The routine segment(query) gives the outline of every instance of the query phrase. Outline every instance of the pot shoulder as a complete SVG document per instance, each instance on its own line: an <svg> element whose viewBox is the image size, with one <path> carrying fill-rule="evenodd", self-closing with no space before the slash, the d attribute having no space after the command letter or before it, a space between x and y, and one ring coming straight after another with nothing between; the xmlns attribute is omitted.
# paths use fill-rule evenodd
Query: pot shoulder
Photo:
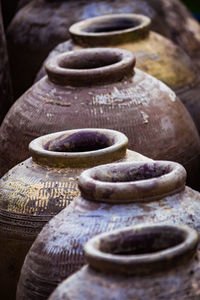
<svg viewBox="0 0 200 300"><path fill-rule="evenodd" d="M1 178L0 183L0 210L12 214L18 214L34 216L53 216L65 207L75 198L79 195L77 180L81 170L77 168L52 168L34 163L30 157L29 159L17 165Z"/></svg>
<svg viewBox="0 0 200 300"><path fill-rule="evenodd" d="M79 299L83 300L88 299L113 299L113 295L115 295L115 299L124 300L133 299L133 294L135 299L142 299L146 300L153 299L167 299L175 300L182 299L193 299L199 295L198 286L200 278L200 254L198 253L195 258L195 259L181 267L172 269L170 272L165 272L158 274L150 274L146 276L140 276L128 277L115 274L107 274L102 272L98 272L88 266L83 267L82 269L61 283L48 300L56 300L60 299L67 300L74 300Z"/></svg>

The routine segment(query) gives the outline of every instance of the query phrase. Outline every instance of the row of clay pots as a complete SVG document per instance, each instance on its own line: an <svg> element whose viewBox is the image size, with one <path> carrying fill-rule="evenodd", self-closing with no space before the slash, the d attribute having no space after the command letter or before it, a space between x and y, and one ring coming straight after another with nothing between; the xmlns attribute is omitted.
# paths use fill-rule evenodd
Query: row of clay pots
<svg viewBox="0 0 200 300"><path fill-rule="evenodd" d="M86 262L83 252L83 246L91 238L100 233L140 224L189 225L199 232L200 224L200 194L185 185L186 175L185 169L177 163L166 161L126 162L98 166L84 171L79 178L79 187L82 194L47 223L35 240L25 259L22 269L17 291L17 300L34 299L47 299L58 284L83 266ZM177 247L175 253L180 254L179 259L172 256L173 248L167 251L168 255L163 257L163 261L153 266L149 257L146 254L146 259L151 265L151 269L163 271L166 266L174 269L169 278L169 282L165 287L167 292L173 277L179 284L171 283L172 287L176 285L174 292L183 294L180 286L188 277L187 287L183 287L188 293L186 299L193 299L194 293L198 293L199 287L199 274L197 278L193 273L188 273L195 268L193 262L190 266L186 264L195 252L197 240L192 246L184 239L188 236L183 233L179 235L177 230L174 237L172 230L163 228L162 237L156 234L157 243L152 243L150 234L146 240L136 239L138 250L147 253L149 245L153 247L152 252L162 250L166 247L182 245L188 245L183 252L179 252ZM78 276L77 288L71 285L68 299L99 299L102 295L98 288L91 292L91 297L87 297L88 286L96 285L97 275L92 272L88 278L89 282L85 285L84 277L86 272L81 270ZM148 269L139 264L137 268L132 268L127 257L127 266L121 269L137 274L137 270L148 273ZM123 234L118 242L115 238L108 239L112 250L117 243L119 248L115 249L123 255L123 251L120 246L123 241ZM149 273L147 293L150 288L150 281L152 280L151 286L152 290L155 283L151 274ZM96 261L95 267L101 266L101 270L104 269L105 263L101 263L101 256ZM141 278L136 278L135 284L140 282L138 293L142 288L144 281L139 282ZM106 270L112 270L112 264L106 260ZM115 277L111 275L109 282L114 284L112 289L115 289ZM126 244L126 251L129 251L129 243L134 246L130 237ZM109 252L109 246L103 243L105 252ZM164 278L167 274L162 274L160 284L164 284ZM154 294L158 296L161 292L159 288ZM109 293L112 297L115 290L111 289ZM95 241L94 244L101 248L101 244ZM181 269L174 268L180 263ZM177 297L167 299L185 299ZM158 259L161 253L157 252ZM191 286L196 282L197 286ZM149 299L141 297L137 299ZM189 253L186 249L190 249ZM199 267L199 260L197 266Z"/></svg>
<svg viewBox="0 0 200 300"><path fill-rule="evenodd" d="M71 26L73 40L59 46L58 49L78 50L50 58L46 65L47 75L38 82L16 101L4 120L0 129L0 174L2 175L17 163L23 161L0 179L0 246L2 295L4 299L13 299L20 270L26 254L45 223L58 213L42 231L31 248L24 265L19 283L17 299L46 299L57 285L85 263L82 251L84 242L98 233L142 222L158 223L187 224L199 229L199 193L185 187L186 174L184 168L179 164L168 162L153 162L147 158L172 160L183 164L188 172L188 184L199 189L199 180L200 140L196 129L188 113L173 91L160 81L135 68L135 60L133 54L125 50L110 48L78 49L86 47L106 46L109 38L111 45L130 50L136 54L139 67L167 83L176 91L192 114L198 125L198 77L187 55L169 41L153 32L149 32L150 20L143 16L126 15L95 19ZM79 182L82 195L69 204L79 194L77 178L83 169L101 164L116 161L127 161L129 164L110 165L90 169L81 175ZM32 1L23 10L23 16L34 10L32 4L39 9L42 2L49 7L57 7L58 1ZM28 145L35 137L68 128L73 130L46 135L33 141L30 145L31 158L24 161L29 156ZM96 129L102 127L119 130L125 133L129 138L131 151L127 149L127 138L122 134L107 130ZM37 59L43 56L36 55L40 45L35 42L33 61L37 67ZM55 33L45 18L50 36L44 37L49 41ZM119 26L125 23L129 25L112 34L117 22ZM14 52L14 44L18 42L17 33L9 47ZM24 32L20 32L20 48L26 35L24 26ZM25 44L22 54L24 61L29 54ZM101 36L102 25L107 27L110 32ZM62 2L58 6L63 8L72 1ZM29 37L35 41L33 26ZM136 40L133 50L129 38ZM17 78L23 81L18 72L18 66L15 71ZM88 36L99 43L88 42ZM153 50L156 46L159 53L158 58ZM20 69L29 66L21 62ZM136 160L147 161L132 164ZM92 129L74 130L87 127ZM51 14L50 9L44 13ZM165 65L166 70L160 68Z"/></svg>
<svg viewBox="0 0 200 300"><path fill-rule="evenodd" d="M137 66L142 70L159 79L171 87L180 98L190 113L199 131L200 131L199 110L200 112L200 82L199 77L188 56L179 48L170 41L153 32L148 31L151 23L150 19L142 15L124 14L118 15L110 15L102 17L94 18L83 21L72 26L69 31L73 39L60 45L49 55L53 57L59 53L79 49L84 47L107 46L117 46L129 50L134 53L137 59ZM4 90L4 97L6 100L2 102L3 106L1 120L2 120L12 101L10 95ZM37 79L45 76L44 66L38 75ZM8 72L8 68L6 64L6 72ZM9 83L7 79L7 84Z"/></svg>
<svg viewBox="0 0 200 300"><path fill-rule="evenodd" d="M135 299L148 300L150 299L159 300L199 299L200 263L200 257L197 251L198 235L196 231L186 226L158 225L151 226L143 225L119 230L109 233L100 235L90 240L85 247L85 253L89 265L85 266L79 271L61 284L50 297L49 300L86 300L90 299L125 300L131 300Z"/></svg>
<svg viewBox="0 0 200 300"><path fill-rule="evenodd" d="M129 148L153 159L160 159L176 161L184 165L188 173L188 184L195 188L199 187L198 175L199 171L200 147L200 139L191 117L173 91L160 81L139 70L134 68L135 60L134 55L125 50L112 48L94 48L69 52L55 57L48 61L46 67L48 76L44 77L38 82L21 97L15 103L9 111L0 128L0 171L2 175L16 164L29 157L28 144L36 137L53 132L69 129L84 128L105 128L118 130L126 134L129 140ZM15 151L12 150L15 144Z"/></svg>
<svg viewBox="0 0 200 300"><path fill-rule="evenodd" d="M174 44L169 40L150 30L151 19L142 15L126 14L114 14L88 19L75 24L68 29L72 39L59 45L50 53L49 58L68 51L91 47L117 47L131 51L136 56L136 66L141 70L157 78L169 86L177 95L189 111L199 132L200 132L200 120L199 116L200 110L200 79L192 61L185 53L182 49ZM43 67L37 76L36 81L46 75L44 64Z"/></svg>
<svg viewBox="0 0 200 300"><path fill-rule="evenodd" d="M16 287L20 272L25 256L34 240L46 222L68 205L80 194L77 183L77 178L84 169L101 164L119 161L129 162L138 161L148 161L149 159L133 151L127 149L128 139L124 134L112 130L100 129L82 129L55 133L41 137L31 142L29 149L32 157L16 166L0 179L0 248L1 270L0 274L1 288L0 294L3 299L15 299Z"/></svg>
<svg viewBox="0 0 200 300"><path fill-rule="evenodd" d="M152 29L169 38L184 49L190 56L198 61L200 58L198 54L200 47L200 27L189 12L179 0L126 0L122 2L118 0L99 0L95 1L87 0L70 0L66 1L54 0L32 0L18 12L10 24L7 32L8 44L15 94L15 98L21 95L26 89L30 87L36 74L40 67L42 62L47 56L50 51L58 44L69 38L68 31L69 26L76 22L84 19L101 15L117 13L137 13L146 15L152 19Z"/></svg>

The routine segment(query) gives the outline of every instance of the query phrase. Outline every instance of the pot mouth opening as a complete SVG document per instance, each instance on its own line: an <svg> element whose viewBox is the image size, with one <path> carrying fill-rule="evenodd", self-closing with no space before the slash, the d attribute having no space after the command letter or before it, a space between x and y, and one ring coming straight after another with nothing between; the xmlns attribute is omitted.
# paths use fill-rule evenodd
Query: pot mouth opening
<svg viewBox="0 0 200 300"><path fill-rule="evenodd" d="M84 42L88 43L92 43L92 38L95 38L94 42L98 44L98 40L102 44L114 44L120 42L117 37L124 35L125 42L129 40L131 41L143 38L148 34L151 23L151 19L146 16L138 14L129 14L124 13L120 14L113 14L90 18L76 23L72 25L69 29L72 39L79 44L84 44ZM117 38L116 42L115 40L109 41L108 38Z"/></svg>
<svg viewBox="0 0 200 300"><path fill-rule="evenodd" d="M102 19L94 21L89 24L86 24L85 28L83 25L82 30L82 31L88 33L105 33L109 32L126 30L132 28L136 27L140 25L141 25L141 20L135 19L131 19L127 17L123 17L113 18L112 17L109 19Z"/></svg>
<svg viewBox="0 0 200 300"><path fill-rule="evenodd" d="M154 272L176 267L193 258L197 248L198 242L198 233L193 229L187 226L165 225L158 224L158 225L145 224L118 230L108 233L104 233L91 239L85 246L85 251L89 264L93 267L109 273L115 271L120 273L133 274L149 274L149 271Z"/></svg>
<svg viewBox="0 0 200 300"><path fill-rule="evenodd" d="M99 52L101 53L92 53L89 55L82 53L82 55L75 55L70 57L70 59L66 56L67 57L62 57L59 62L58 65L60 68L76 70L85 70L96 69L106 67L117 63L121 61L121 55L120 55L116 53L108 53L110 52L103 53Z"/></svg>
<svg viewBox="0 0 200 300"><path fill-rule="evenodd" d="M126 165L122 165L118 168L114 166L108 169L101 170L101 172L95 172L91 177L95 180L103 182L113 182L117 183L124 182L133 182L137 181L150 179L157 178L161 176L165 175L171 172L171 169L169 165L161 165L154 163L152 164L146 163L143 164L139 166L137 165L128 166Z"/></svg>
<svg viewBox="0 0 200 300"><path fill-rule="evenodd" d="M185 239L185 234L181 231L176 229L172 231L168 230L163 227L162 230L151 230L150 232L145 230L135 231L127 231L123 233L112 238L113 237L101 239L99 243L98 248L101 252L108 253L115 255L129 255L127 256L133 255L150 254L169 249L169 248L174 247L182 243Z"/></svg>
<svg viewBox="0 0 200 300"><path fill-rule="evenodd" d="M114 144L114 138L112 138L108 137L108 135L101 133L97 131L86 131L88 130L81 132L76 132L72 134L62 134L56 138L50 140L44 145L44 149L49 151L60 152L84 152L100 150L106 148L107 148Z"/></svg>
<svg viewBox="0 0 200 300"><path fill-rule="evenodd" d="M91 48L87 49L76 50L66 53L61 54L54 57L48 60L45 66L48 78L51 82L63 86L85 86L83 87L94 85L102 85L121 81L130 78L134 75L135 57L131 52L125 50L114 48Z"/></svg>
<svg viewBox="0 0 200 300"><path fill-rule="evenodd" d="M82 197L88 200L113 204L118 204L148 202L159 200L165 197L181 192L185 188L186 172L183 166L175 162L163 161L149 161L147 162L131 162L129 163L123 162L115 164L116 163L98 166L87 170L82 173L79 178L79 188L81 191Z"/></svg>
<svg viewBox="0 0 200 300"><path fill-rule="evenodd" d="M69 167L88 168L97 165L115 161L123 158L126 154L128 142L128 138L122 133L114 130L94 128L86 128L84 129L80 129L68 130L45 135L33 140L29 145L29 150L34 161L38 163L53 167L60 167L58 168Z"/></svg>

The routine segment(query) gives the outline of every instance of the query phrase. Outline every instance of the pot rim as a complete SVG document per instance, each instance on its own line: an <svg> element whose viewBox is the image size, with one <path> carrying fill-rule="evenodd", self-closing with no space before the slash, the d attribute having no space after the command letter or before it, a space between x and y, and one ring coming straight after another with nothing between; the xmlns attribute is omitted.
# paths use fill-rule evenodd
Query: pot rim
<svg viewBox="0 0 200 300"><path fill-rule="evenodd" d="M178 163L167 161L148 161L146 162L125 162L108 164L95 167L84 171L79 177L79 187L82 197L87 200L107 203L118 204L141 202L148 202L155 201L182 191L185 187L186 177L186 171L183 166ZM137 172L146 176L145 169L152 174L158 173L158 176L153 175L148 178L138 179L134 177ZM115 174L125 178L124 181L120 180L114 179ZM126 179L127 174L132 174L129 172L133 172L133 179Z"/></svg>
<svg viewBox="0 0 200 300"><path fill-rule="evenodd" d="M199 239L197 231L185 225L184 226L167 224L158 224L154 225L150 224L142 224L133 227L129 227L97 235L88 241L85 245L84 249L86 258L90 266L107 273L120 273L132 275L149 275L155 272L162 272L184 264L193 258L196 251ZM171 245L170 241L168 241L168 247L166 246L157 251L148 253L148 249L141 254L116 254L112 252L121 249L127 250L127 243L134 243L134 237L135 239L135 248L139 247L138 240L138 236L145 238L145 234L148 239L151 234L157 235L154 239L158 238L159 243L159 238L165 240L174 236L174 241L178 241L176 237L180 236L180 241ZM108 253L109 246L112 246L112 250ZM107 251L104 251L105 247Z"/></svg>
<svg viewBox="0 0 200 300"><path fill-rule="evenodd" d="M118 82L122 80L127 79L133 76L135 63L136 61L134 55L129 51L121 49L115 48L91 48L87 49L76 50L64 53L51 58L46 62L45 67L49 80L54 83L59 85L76 86L83 86L100 85Z"/></svg>
<svg viewBox="0 0 200 300"><path fill-rule="evenodd" d="M125 134L115 130L96 128L84 128L82 129L67 130L44 135L33 140L29 145L29 150L33 160L37 163L55 167L87 167L116 160L121 159L125 156L127 148L128 143L128 139ZM86 132L95 133L97 132L102 134L111 139L113 144L105 148L97 150L81 152L59 152L48 150L44 148L47 143L51 140L55 139L65 134L71 135L75 133L81 133Z"/></svg>
<svg viewBox="0 0 200 300"><path fill-rule="evenodd" d="M104 15L96 17L89 18L85 20L80 21L74 24L69 28L69 32L72 39L76 44L83 45L97 46L110 45L116 45L122 42L133 42L145 38L148 34L150 29L151 23L151 19L148 17L141 14L122 13L120 14L112 14ZM123 24L126 21L132 23L126 27L124 24L125 29L118 29L120 18ZM116 30L106 31L106 21L109 25L116 26ZM97 30L99 30L98 26L101 25L103 27L102 31L94 32L95 25L97 26ZM118 21L118 25L114 22Z"/></svg>

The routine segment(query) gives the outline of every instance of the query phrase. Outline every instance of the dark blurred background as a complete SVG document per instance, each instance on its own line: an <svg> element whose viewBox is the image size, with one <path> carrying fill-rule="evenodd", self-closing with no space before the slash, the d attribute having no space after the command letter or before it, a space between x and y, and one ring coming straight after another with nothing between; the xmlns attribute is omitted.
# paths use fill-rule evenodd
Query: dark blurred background
<svg viewBox="0 0 200 300"><path fill-rule="evenodd" d="M196 18L200 21L200 0L182 0L182 2L186 5Z"/></svg>

